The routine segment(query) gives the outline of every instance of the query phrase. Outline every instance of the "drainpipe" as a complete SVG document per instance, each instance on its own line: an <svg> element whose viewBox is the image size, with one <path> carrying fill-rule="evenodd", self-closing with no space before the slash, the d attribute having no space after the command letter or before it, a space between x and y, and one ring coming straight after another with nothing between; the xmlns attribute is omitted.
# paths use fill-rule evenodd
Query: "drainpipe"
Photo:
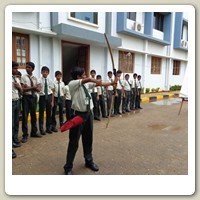
<svg viewBox="0 0 200 200"><path fill-rule="evenodd" d="M144 55L144 67L142 67L142 80L141 78L142 82L142 85L144 89L143 93L144 92L145 92L146 85L145 84L145 77L146 79L145 74L145 70L147 66L148 61L147 63L148 59L148 55L146 52ZM144 51L147 52L148 50L148 40L145 40L145 44Z"/></svg>
<svg viewBox="0 0 200 200"><path fill-rule="evenodd" d="M106 35L111 35L112 18L112 13L110 12L106 12L105 23L105 31ZM102 69L104 69L104 73L102 74L105 74L104 80L105 79L107 78L107 71L109 71L110 69L108 65L108 60L109 52L107 46L104 48L104 53L105 59L104 66L106 66ZM112 69L110 70L112 71ZM106 70L106 74L105 72Z"/></svg>
<svg viewBox="0 0 200 200"><path fill-rule="evenodd" d="M169 88L169 70L171 66L172 61L171 58L166 58L166 65L165 80L165 87L164 85L165 88L163 89L168 90ZM167 46L167 55L170 56L170 46Z"/></svg>

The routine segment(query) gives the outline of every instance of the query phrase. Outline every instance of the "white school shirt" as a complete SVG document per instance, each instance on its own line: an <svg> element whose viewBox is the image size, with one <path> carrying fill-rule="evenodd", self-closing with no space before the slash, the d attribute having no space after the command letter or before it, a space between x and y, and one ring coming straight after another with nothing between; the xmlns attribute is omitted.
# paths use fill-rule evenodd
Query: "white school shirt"
<svg viewBox="0 0 200 200"><path fill-rule="evenodd" d="M122 83L123 87L124 85L124 90L126 91L130 91L131 89L130 85L127 80L124 80Z"/></svg>
<svg viewBox="0 0 200 200"><path fill-rule="evenodd" d="M133 79L132 81L131 88L135 88L135 84L137 87L137 79Z"/></svg>
<svg viewBox="0 0 200 200"><path fill-rule="evenodd" d="M82 79L77 79L79 80L73 80L68 84L70 93L71 94L72 104L71 108L75 110L76 111L83 112L87 112L87 105L85 103L86 95L83 88L82 83ZM85 85L86 89L91 89L91 85L93 87L97 84L93 83L87 83L83 85ZM88 92L90 96L90 108L92 111L93 107L93 103L92 98L89 92Z"/></svg>
<svg viewBox="0 0 200 200"><path fill-rule="evenodd" d="M63 81L60 81L60 97L63 97L65 92L65 85ZM54 82L54 96L57 97L58 97L58 82L56 79Z"/></svg>
<svg viewBox="0 0 200 200"><path fill-rule="evenodd" d="M38 83L40 84L41 90L39 93L40 96L44 96L45 94L44 90L45 84L45 79L46 78L42 77L40 79L39 77ZM54 89L54 84L52 80L47 77L46 80L47 78L48 91L48 95L52 94L52 90Z"/></svg>
<svg viewBox="0 0 200 200"><path fill-rule="evenodd" d="M33 75L31 76L27 74L23 74L25 75L22 75L21 80L21 84L24 84L25 86L25 84L30 87L31 87L31 79L32 81L34 86L39 84L38 81L38 79ZM28 92L23 93L26 95L32 95L32 91L28 91Z"/></svg>
<svg viewBox="0 0 200 200"><path fill-rule="evenodd" d="M141 81L139 81L141 80L137 81L137 85L138 89L142 89Z"/></svg>
<svg viewBox="0 0 200 200"><path fill-rule="evenodd" d="M18 100L19 98L19 92L17 88L12 84L12 100ZM12 82L15 83L19 83L20 85L20 81L16 76L15 78L12 74Z"/></svg>
<svg viewBox="0 0 200 200"><path fill-rule="evenodd" d="M88 89L89 93L97 93L97 87L93 86L94 87L91 87Z"/></svg>
<svg viewBox="0 0 200 200"><path fill-rule="evenodd" d="M97 86L97 89L98 95L105 95L105 90L104 86Z"/></svg>
<svg viewBox="0 0 200 200"><path fill-rule="evenodd" d="M64 89L65 99L67 100L71 100L71 95L69 90L69 86L67 85L65 85Z"/></svg>
<svg viewBox="0 0 200 200"><path fill-rule="evenodd" d="M115 88L121 90L123 85L122 84L122 80L120 78L117 82L117 87Z"/></svg>
<svg viewBox="0 0 200 200"><path fill-rule="evenodd" d="M109 91L113 91L113 87L114 86L111 85L107 86L107 87ZM115 81L111 78L108 78L108 82L112 83L113 82Z"/></svg>

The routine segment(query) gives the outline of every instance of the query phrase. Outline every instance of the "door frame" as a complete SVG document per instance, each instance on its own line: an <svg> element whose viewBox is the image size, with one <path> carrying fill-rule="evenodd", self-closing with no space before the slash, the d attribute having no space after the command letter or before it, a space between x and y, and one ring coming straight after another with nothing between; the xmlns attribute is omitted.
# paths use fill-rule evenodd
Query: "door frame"
<svg viewBox="0 0 200 200"><path fill-rule="evenodd" d="M61 40L61 44L62 60L62 72L63 70L63 66L64 68L63 63L63 44L68 43L66 44L71 44L84 47L87 47L87 49L86 56L87 54L86 63L85 70L86 76L89 76L90 74L90 58L89 60L90 56L90 45L85 44L81 43L78 43L69 41Z"/></svg>

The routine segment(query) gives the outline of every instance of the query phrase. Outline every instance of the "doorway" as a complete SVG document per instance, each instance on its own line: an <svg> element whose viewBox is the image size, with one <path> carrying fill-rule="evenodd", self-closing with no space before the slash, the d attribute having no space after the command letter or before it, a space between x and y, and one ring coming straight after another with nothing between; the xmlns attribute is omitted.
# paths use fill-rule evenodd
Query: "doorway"
<svg viewBox="0 0 200 200"><path fill-rule="evenodd" d="M65 41L62 41L62 64L63 80L65 84L69 84L68 83L71 79L71 75L70 73L72 68L76 66L79 66L84 68L87 76L89 75L89 45L82 44L69 42Z"/></svg>

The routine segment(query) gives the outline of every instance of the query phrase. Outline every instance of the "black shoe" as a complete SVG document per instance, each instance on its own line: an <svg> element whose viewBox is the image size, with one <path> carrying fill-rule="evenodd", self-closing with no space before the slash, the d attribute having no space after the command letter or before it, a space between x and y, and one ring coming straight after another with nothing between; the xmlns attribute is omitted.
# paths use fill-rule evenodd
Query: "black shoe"
<svg viewBox="0 0 200 200"><path fill-rule="evenodd" d="M103 116L103 118L108 118L108 116Z"/></svg>
<svg viewBox="0 0 200 200"><path fill-rule="evenodd" d="M65 170L65 175L73 175L72 170Z"/></svg>
<svg viewBox="0 0 200 200"><path fill-rule="evenodd" d="M28 137L26 136L24 136L21 141L22 143L26 143L28 139Z"/></svg>
<svg viewBox="0 0 200 200"><path fill-rule="evenodd" d="M12 158L16 158L17 156L17 155L14 151L13 149L12 152Z"/></svg>
<svg viewBox="0 0 200 200"><path fill-rule="evenodd" d="M31 134L31 137L39 137L37 138L42 137L42 135L38 133L34 133L36 134Z"/></svg>
<svg viewBox="0 0 200 200"><path fill-rule="evenodd" d="M94 117L94 119L99 121L102 120L98 117Z"/></svg>
<svg viewBox="0 0 200 200"><path fill-rule="evenodd" d="M130 112L130 110L126 110L126 112Z"/></svg>
<svg viewBox="0 0 200 200"><path fill-rule="evenodd" d="M55 132L59 132L58 131L56 127L52 127L51 130L51 131Z"/></svg>
<svg viewBox="0 0 200 200"><path fill-rule="evenodd" d="M116 113L121 115L123 113L120 112L118 112Z"/></svg>
<svg viewBox="0 0 200 200"><path fill-rule="evenodd" d="M139 109L144 109L141 107L139 107Z"/></svg>
<svg viewBox="0 0 200 200"><path fill-rule="evenodd" d="M43 130L41 130L40 133L42 135L46 135L46 132Z"/></svg>
<svg viewBox="0 0 200 200"><path fill-rule="evenodd" d="M94 171L99 171L99 167L93 162L86 162L85 165L88 169L89 168Z"/></svg>
<svg viewBox="0 0 200 200"><path fill-rule="evenodd" d="M12 145L14 148L21 147L21 145L22 144L18 143L13 142Z"/></svg>
<svg viewBox="0 0 200 200"><path fill-rule="evenodd" d="M52 132L49 128L48 130L47 128L46 133L52 134Z"/></svg>

